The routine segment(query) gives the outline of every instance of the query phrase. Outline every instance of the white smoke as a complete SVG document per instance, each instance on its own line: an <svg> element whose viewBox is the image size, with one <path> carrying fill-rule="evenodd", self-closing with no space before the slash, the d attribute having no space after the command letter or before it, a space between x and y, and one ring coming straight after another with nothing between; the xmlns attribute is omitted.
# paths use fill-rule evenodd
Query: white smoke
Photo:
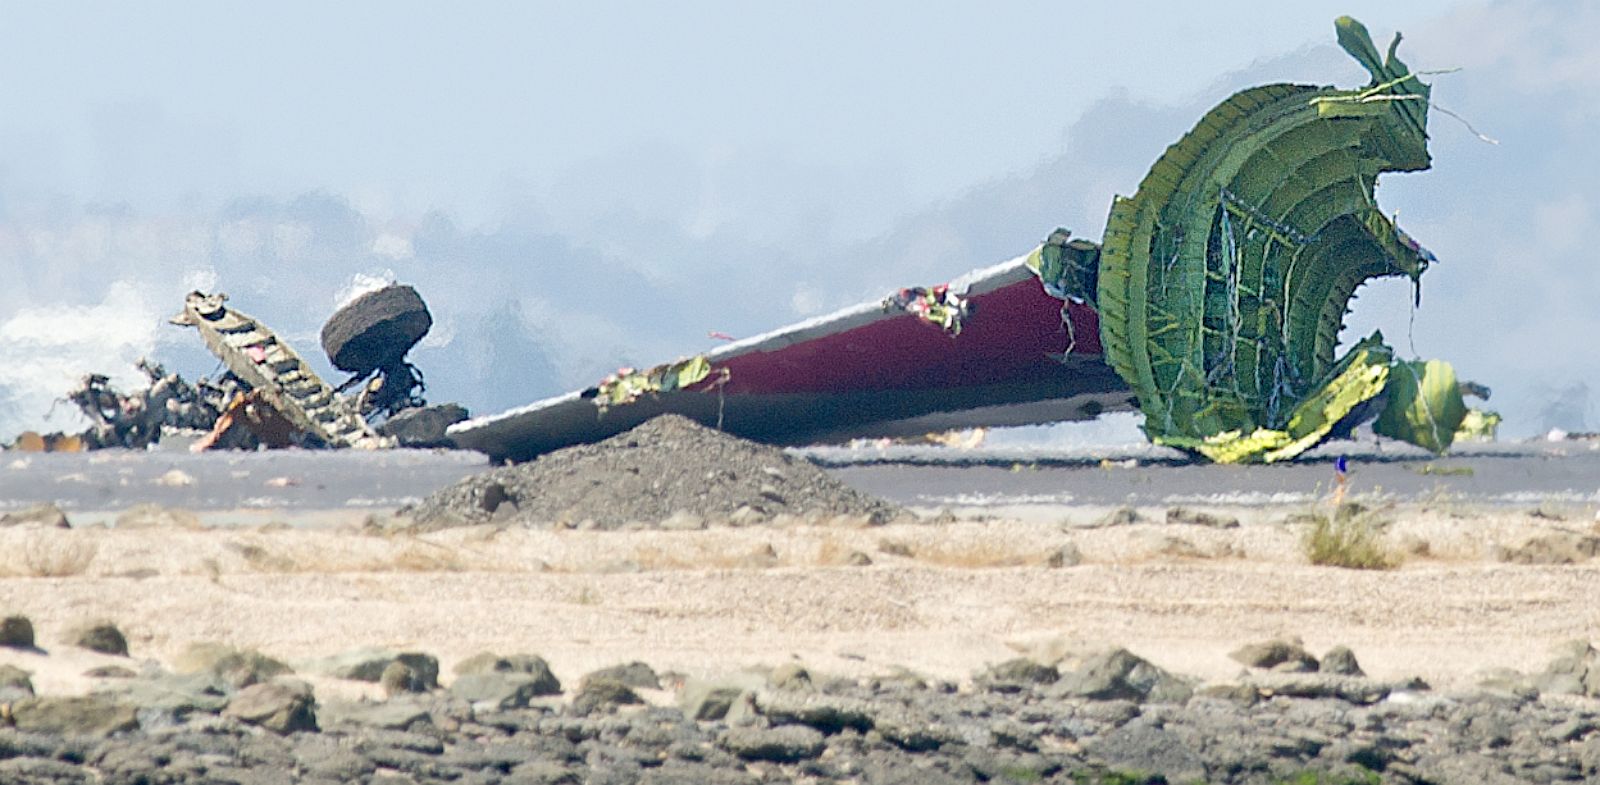
<svg viewBox="0 0 1600 785"><path fill-rule="evenodd" d="M8 440L24 429L80 431L87 423L72 405L56 403L92 369L105 373L112 378L112 385L126 390L145 386L146 380L133 365L139 358L151 355L156 346L161 323L148 295L136 284L124 281L114 284L100 303L88 306L46 306L23 308L0 324L0 438Z"/></svg>

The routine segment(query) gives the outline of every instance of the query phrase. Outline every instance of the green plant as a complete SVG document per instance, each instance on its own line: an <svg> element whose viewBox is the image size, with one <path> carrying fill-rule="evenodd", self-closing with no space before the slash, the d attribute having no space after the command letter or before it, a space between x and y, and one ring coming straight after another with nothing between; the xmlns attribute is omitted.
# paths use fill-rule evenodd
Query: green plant
<svg viewBox="0 0 1600 785"><path fill-rule="evenodd" d="M1310 526L1303 540L1303 549L1310 563L1320 566L1331 566L1355 569L1389 569L1397 566L1398 559L1382 541L1379 521L1373 514L1349 505L1342 505L1332 517L1317 512L1310 515Z"/></svg>

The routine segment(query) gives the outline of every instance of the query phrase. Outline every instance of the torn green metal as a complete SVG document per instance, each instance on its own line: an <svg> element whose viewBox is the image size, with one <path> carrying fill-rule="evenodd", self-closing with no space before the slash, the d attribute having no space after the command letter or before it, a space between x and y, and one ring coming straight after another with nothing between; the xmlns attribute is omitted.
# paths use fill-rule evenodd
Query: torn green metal
<svg viewBox="0 0 1600 785"><path fill-rule="evenodd" d="M1393 352L1364 342L1336 361L1335 346L1356 287L1375 277L1405 276L1417 281L1435 257L1398 228L1376 205L1373 192L1379 173L1428 169L1426 124L1429 90L1395 55L1399 35L1382 59L1364 27L1347 16L1335 21L1339 42L1373 76L1371 85L1355 90L1287 84L1266 85L1237 93L1218 106L1156 162L1133 197L1114 200L1102 248L1096 299L1107 360L1137 394L1152 440L1196 451L1225 463L1289 458L1318 442L1338 420L1383 391L1376 363ZM1395 430L1435 448L1443 421Z"/></svg>
<svg viewBox="0 0 1600 785"><path fill-rule="evenodd" d="M1468 408L1454 436L1454 441L1494 441L1497 436L1497 430L1503 419L1499 413L1493 411Z"/></svg>
<svg viewBox="0 0 1600 785"><path fill-rule="evenodd" d="M1453 367L1449 363L1437 360L1395 362L1388 387L1386 406L1372 427L1375 433L1409 442L1441 454L1449 448L1466 415L1467 411Z"/></svg>
<svg viewBox="0 0 1600 785"><path fill-rule="evenodd" d="M646 394L658 394L688 387L705 380L712 373L712 364L704 354L642 370L623 368L608 376L598 385L594 400L596 405L602 412L610 407L632 403Z"/></svg>
<svg viewBox="0 0 1600 785"><path fill-rule="evenodd" d="M1025 260L1025 265L1039 278L1044 289L1051 296L1064 301L1095 304L1100 258L1100 246L1090 241L1072 238L1069 230L1059 227L1037 248L1032 251Z"/></svg>

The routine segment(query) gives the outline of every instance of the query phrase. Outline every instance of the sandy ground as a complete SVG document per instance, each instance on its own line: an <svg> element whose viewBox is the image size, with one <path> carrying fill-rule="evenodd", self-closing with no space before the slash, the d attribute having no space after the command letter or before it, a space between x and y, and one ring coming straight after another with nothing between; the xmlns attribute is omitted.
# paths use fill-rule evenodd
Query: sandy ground
<svg viewBox="0 0 1600 785"><path fill-rule="evenodd" d="M553 531L475 527L415 536L364 532L353 513L342 525L119 529L0 528L0 613L30 616L40 651L0 650L0 661L30 669L40 693L81 692L93 686L83 670L118 660L65 646L66 630L83 620L110 619L127 633L134 659L168 663L191 642L214 641L255 648L292 663L367 645L435 653L445 667L480 650L541 653L568 684L592 669L634 659L693 676L795 660L824 673L867 675L899 666L959 682L986 665L1025 653L1046 658L1089 647L1122 645L1170 670L1217 681L1241 671L1226 653L1242 644L1274 636L1298 635L1317 654L1338 643L1350 646L1370 674L1383 678L1419 675L1437 687L1466 687L1485 668L1540 669L1556 642L1600 638L1600 562L1538 567L1501 563L1494 553L1548 532L1589 532L1589 518L1559 520L1522 513L1419 509L1389 511L1385 540L1405 560L1396 570L1365 571L1309 566L1300 550L1304 525L1285 521L1295 510L1232 510L1244 524L1232 530L1149 522L1088 529L1104 510L1062 509L1057 521L964 520L864 528L810 525L689 531ZM1083 556L1078 566L1051 567L1048 558L1070 544ZM366 686L318 684L358 695ZM855 553L868 555L871 565L852 566Z"/></svg>

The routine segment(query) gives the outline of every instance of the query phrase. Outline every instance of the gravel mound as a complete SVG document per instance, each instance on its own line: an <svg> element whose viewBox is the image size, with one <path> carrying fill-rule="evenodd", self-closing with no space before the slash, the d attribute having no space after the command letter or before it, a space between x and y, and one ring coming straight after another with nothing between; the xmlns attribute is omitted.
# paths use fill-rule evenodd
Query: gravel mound
<svg viewBox="0 0 1600 785"><path fill-rule="evenodd" d="M785 514L805 517L866 516L883 523L900 512L899 508L848 487L805 460L788 455L780 449L731 436L677 415L663 415L601 442L554 451L528 463L496 469L438 491L414 507L401 511L426 529L498 521L536 525L580 525L614 529L634 523L699 529L709 523L754 524Z"/></svg>

